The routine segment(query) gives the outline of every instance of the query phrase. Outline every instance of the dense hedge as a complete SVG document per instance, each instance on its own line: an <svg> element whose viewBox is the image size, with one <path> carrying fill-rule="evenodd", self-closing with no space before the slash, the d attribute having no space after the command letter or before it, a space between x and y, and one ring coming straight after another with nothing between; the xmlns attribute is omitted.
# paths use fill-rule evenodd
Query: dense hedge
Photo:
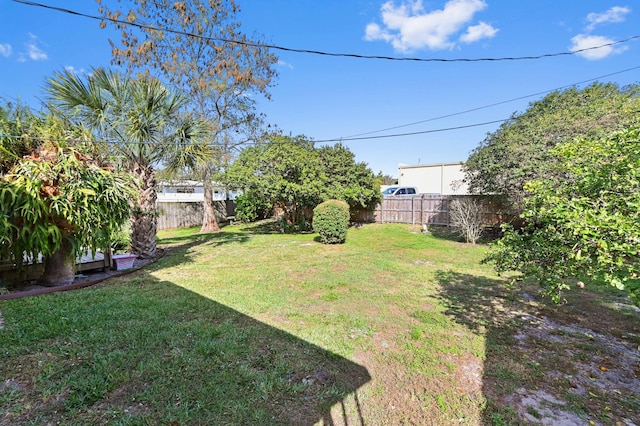
<svg viewBox="0 0 640 426"><path fill-rule="evenodd" d="M349 206L346 202L338 200L332 199L319 204L314 210L313 223L314 232L318 233L322 243L327 244L339 244L345 242L350 217Z"/></svg>
<svg viewBox="0 0 640 426"><path fill-rule="evenodd" d="M240 195L235 200L236 203L235 212L236 219L241 222L248 223L269 217L272 209L272 205L266 201L257 193L254 191L250 190Z"/></svg>

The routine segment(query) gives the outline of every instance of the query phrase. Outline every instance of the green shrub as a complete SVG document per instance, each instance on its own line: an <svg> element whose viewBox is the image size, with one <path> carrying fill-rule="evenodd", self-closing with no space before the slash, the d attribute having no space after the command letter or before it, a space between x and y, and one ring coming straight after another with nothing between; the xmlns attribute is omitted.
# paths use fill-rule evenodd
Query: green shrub
<svg viewBox="0 0 640 426"><path fill-rule="evenodd" d="M320 237L320 241L325 244L337 244L345 242L350 217L349 206L346 202L338 200L328 200L318 205L314 210L313 223L313 228L314 232L318 233Z"/></svg>
<svg viewBox="0 0 640 426"><path fill-rule="evenodd" d="M248 223L269 217L272 209L272 205L261 197L254 191L249 190L245 193L238 196L235 200L236 203L235 212L236 219L241 222Z"/></svg>

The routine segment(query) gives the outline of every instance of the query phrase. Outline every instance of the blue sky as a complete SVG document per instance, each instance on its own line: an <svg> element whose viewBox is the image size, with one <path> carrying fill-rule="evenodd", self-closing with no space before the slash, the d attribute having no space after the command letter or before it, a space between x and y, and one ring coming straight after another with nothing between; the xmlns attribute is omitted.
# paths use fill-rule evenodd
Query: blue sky
<svg viewBox="0 0 640 426"><path fill-rule="evenodd" d="M575 54L532 60L472 62L414 62L348 58L276 51L280 59L278 84L271 90L272 100L258 103L268 120L290 134L304 134L316 140L339 139L374 170L396 176L398 163L421 164L463 161L488 133L497 129L499 122L463 129L375 139L347 140L354 135L373 136L431 131L507 119L513 112L526 110L528 103L540 99L545 91L597 78L623 85L640 82L640 69L625 71L640 65L640 38L623 43ZM464 0L436 1L402 0L390 1L368 0L237 0L242 9L239 16L245 32L262 34L268 43L291 48L366 55L451 59L521 57L565 52L602 45L640 35L640 4L634 1L584 0ZM0 97L10 100L20 99L37 107L45 78L66 67L83 73L93 67L110 65L109 38L118 39L111 30L100 30L97 21L21 4L8 0L0 0ZM98 7L93 0L40 0L44 3L95 15Z"/></svg>

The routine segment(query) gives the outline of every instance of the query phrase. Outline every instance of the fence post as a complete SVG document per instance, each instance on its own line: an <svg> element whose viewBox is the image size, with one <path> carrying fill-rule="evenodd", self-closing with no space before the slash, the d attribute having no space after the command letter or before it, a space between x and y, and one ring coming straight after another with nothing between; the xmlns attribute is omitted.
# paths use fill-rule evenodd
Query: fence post
<svg viewBox="0 0 640 426"><path fill-rule="evenodd" d="M412 196L411 199L411 211L412 225L415 225L415 212L414 203L415 197Z"/></svg>

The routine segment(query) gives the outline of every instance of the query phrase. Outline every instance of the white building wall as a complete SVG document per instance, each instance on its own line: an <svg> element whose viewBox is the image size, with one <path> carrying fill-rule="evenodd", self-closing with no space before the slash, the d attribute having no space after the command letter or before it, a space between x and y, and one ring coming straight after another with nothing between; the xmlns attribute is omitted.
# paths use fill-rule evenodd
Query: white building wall
<svg viewBox="0 0 640 426"><path fill-rule="evenodd" d="M202 182L186 180L184 181L161 181L159 184L159 190L157 194L157 202L202 202L204 199L204 188ZM213 201L222 201L227 199L234 200L237 196L241 194L241 191L231 191L227 194L225 188L214 183L212 191Z"/></svg>
<svg viewBox="0 0 640 426"><path fill-rule="evenodd" d="M398 168L398 186L412 186L417 187L420 193L425 193L447 195L463 195L468 194L468 190L467 185L462 182L464 175L462 168L462 162L458 163L448 163L421 165L408 165L400 164Z"/></svg>

